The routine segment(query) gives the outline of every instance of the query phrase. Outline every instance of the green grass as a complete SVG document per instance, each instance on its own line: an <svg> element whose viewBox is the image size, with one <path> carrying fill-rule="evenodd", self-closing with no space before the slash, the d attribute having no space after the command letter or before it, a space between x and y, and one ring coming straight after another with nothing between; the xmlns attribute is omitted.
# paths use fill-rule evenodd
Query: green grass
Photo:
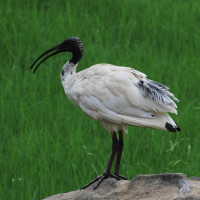
<svg viewBox="0 0 200 200"><path fill-rule="evenodd" d="M30 65L41 53L71 36L78 36L82 41L85 48L84 55L79 64L78 71L97 63L110 63L125 66L130 66L147 74L149 78L163 83L170 86L171 90L180 100L177 116L173 115L174 120L178 123L182 130L180 133L169 133L157 130L132 127L128 128L129 133L125 139L125 144L120 171L122 175L132 178L137 174L172 172L182 172L189 176L200 176L199 164L200 160L200 122L200 91L199 87L200 73L200 2L196 0L192 1L176 0L156 0L152 1L144 0L137 1L129 0L95 0L40 1L4 0L0 2L0 58L1 62L0 71L0 181L0 200L12 199L27 200L41 199L54 194L78 189L103 172L105 166L111 150L111 138L109 134L98 122L89 118L77 107L71 104L64 93L59 76L63 64L71 58L71 54L62 54L50 59L42 64L34 76L29 69Z"/></svg>

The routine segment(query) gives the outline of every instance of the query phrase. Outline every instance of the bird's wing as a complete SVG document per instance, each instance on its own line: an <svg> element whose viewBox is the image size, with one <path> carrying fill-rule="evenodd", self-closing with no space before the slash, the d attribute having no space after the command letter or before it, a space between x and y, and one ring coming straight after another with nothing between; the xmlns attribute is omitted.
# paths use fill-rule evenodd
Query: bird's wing
<svg viewBox="0 0 200 200"><path fill-rule="evenodd" d="M162 112L169 112L176 113L176 106L175 102L171 98L177 100L172 93L168 92L168 87L164 85L151 80L147 79L145 74L128 67L119 67L111 65L104 65L100 64L89 68L82 73L78 73L80 77L74 86L73 92L74 102L78 105L92 118L100 120L106 116L111 119L118 114L122 116L148 118L153 118L155 113Z"/></svg>

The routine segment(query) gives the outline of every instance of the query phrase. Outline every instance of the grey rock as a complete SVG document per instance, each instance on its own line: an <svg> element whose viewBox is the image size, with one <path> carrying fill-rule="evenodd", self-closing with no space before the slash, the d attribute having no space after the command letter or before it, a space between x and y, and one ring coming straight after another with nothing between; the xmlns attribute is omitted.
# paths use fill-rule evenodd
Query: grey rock
<svg viewBox="0 0 200 200"><path fill-rule="evenodd" d="M67 193L54 195L43 200L183 200L181 199L188 200L200 200L200 182L198 177L188 179L185 174L179 173L165 173L163 174L137 175L131 180L126 180L118 181L112 178L109 178L103 181L101 185L95 190L93 190L94 184L84 190L78 190Z"/></svg>
<svg viewBox="0 0 200 200"><path fill-rule="evenodd" d="M199 181L200 181L200 177L196 177L192 176L194 177L190 177L190 180Z"/></svg>

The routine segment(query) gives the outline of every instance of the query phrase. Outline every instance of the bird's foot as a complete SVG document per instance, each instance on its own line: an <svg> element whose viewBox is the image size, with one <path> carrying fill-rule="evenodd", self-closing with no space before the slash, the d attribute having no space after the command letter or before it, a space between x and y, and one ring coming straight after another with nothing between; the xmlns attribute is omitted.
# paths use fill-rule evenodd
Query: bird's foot
<svg viewBox="0 0 200 200"><path fill-rule="evenodd" d="M91 185L92 184L96 182L97 182L95 186L94 185L94 190L98 188L98 187L103 181L103 180L108 178L109 177L114 178L118 180L122 179L121 176L118 175L118 176L110 174L105 174L105 173L101 175L96 178L88 184L81 188L81 189L85 189Z"/></svg>
<svg viewBox="0 0 200 200"><path fill-rule="evenodd" d="M129 179L125 177L118 174L113 174L121 180L127 180Z"/></svg>

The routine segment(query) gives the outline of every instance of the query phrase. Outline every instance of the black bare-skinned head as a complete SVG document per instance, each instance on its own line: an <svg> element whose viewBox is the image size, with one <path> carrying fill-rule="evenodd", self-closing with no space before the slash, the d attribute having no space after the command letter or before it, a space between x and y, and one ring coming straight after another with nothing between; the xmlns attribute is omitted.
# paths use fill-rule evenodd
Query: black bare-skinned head
<svg viewBox="0 0 200 200"><path fill-rule="evenodd" d="M60 44L48 50L38 57L31 66L30 69L32 69L34 65L35 65L38 60L50 52L54 51L54 52L43 59L38 63L33 72L34 73L42 62L43 62L47 59L59 53L66 52L72 52L72 59L69 61L74 64L75 64L79 63L78 62L81 58L83 54L83 47L82 43L80 39L76 37L70 37Z"/></svg>

